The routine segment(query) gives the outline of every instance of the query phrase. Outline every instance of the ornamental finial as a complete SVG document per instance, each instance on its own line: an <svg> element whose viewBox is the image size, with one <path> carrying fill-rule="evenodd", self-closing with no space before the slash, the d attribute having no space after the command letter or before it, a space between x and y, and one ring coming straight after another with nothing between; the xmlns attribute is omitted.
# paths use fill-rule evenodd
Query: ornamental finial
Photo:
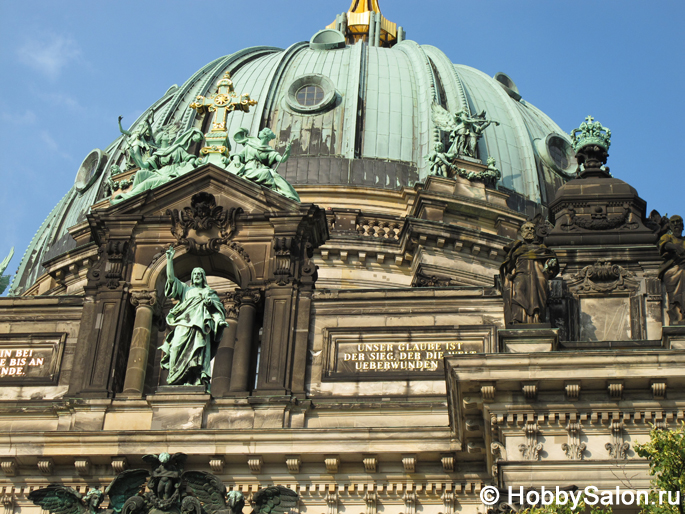
<svg viewBox="0 0 685 514"><path fill-rule="evenodd" d="M593 116L587 116L579 128L574 129L571 133L574 149L577 153L582 147L590 145L596 145L608 151L611 141L611 131L607 128L602 126L600 122L594 120Z"/></svg>

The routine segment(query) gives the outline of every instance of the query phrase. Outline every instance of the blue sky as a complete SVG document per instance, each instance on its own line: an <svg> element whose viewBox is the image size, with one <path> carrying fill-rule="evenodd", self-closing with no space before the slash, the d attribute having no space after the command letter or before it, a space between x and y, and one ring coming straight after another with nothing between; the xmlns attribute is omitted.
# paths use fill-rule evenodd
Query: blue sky
<svg viewBox="0 0 685 514"><path fill-rule="evenodd" d="M0 204L5 221L0 239L0 260L15 246L17 251L8 271L14 271L39 224L72 185L80 162L94 148L106 148L118 135L117 116L122 114L129 124L174 84L181 84L208 61L252 45L285 46L308 39L349 7L349 0L263 0L253 3L228 0L212 3L189 1L0 0ZM568 132L590 114L612 130L612 145L608 164L614 176L630 183L648 203L648 210L685 214L683 203L685 172L678 163L685 134L683 101L685 1L679 0L635 1L488 0L454 1L380 0L384 16L404 27L409 39L441 48L453 62L472 66L492 76L501 70L514 79L524 99L544 111Z"/></svg>

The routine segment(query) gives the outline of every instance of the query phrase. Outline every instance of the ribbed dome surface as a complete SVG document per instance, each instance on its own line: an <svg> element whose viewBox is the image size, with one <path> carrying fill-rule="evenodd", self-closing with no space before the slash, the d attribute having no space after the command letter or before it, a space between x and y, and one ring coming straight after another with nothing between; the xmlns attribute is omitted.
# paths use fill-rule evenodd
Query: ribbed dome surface
<svg viewBox="0 0 685 514"><path fill-rule="evenodd" d="M478 146L479 159L494 157L502 174L500 185L513 193L522 206L526 201L546 205L566 178L553 170L539 154L550 133L568 142L568 136L548 117L524 99L518 99L493 78L471 67L453 64L440 49L406 40L390 48L370 46L364 42L326 50L311 48L308 42L297 43L285 50L269 47L252 47L211 62L199 70L181 86L172 88L148 110L154 113L153 129L157 130L170 123L179 123L182 131L195 126L207 132L211 116L200 117L188 106L200 95L212 95L218 80L230 70L237 94L247 93L259 102L249 113L235 112L228 116L228 132L231 137L242 126L255 136L263 126L269 126L277 136L276 147L281 148L293 140L292 156L278 171L295 186L308 184L367 187L394 190L412 186L426 177L428 170L425 158L433 148L437 132L431 117L431 103L436 102L452 112L466 109L474 114L486 110L488 118L500 122L487 128ZM66 230L84 219L89 208L102 193L111 165L123 161L123 138L119 138L106 149L108 160L98 180L86 192L73 188L55 208L34 238L21 263L10 294L20 294L44 272L42 263L73 248L75 244ZM332 92L331 101L317 108L298 109L293 100L298 86L312 83Z"/></svg>

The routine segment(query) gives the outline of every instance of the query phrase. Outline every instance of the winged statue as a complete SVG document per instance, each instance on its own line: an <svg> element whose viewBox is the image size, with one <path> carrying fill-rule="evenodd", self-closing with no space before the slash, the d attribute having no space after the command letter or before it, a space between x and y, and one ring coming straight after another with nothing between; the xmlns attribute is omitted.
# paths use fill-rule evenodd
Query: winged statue
<svg viewBox="0 0 685 514"><path fill-rule="evenodd" d="M98 489L91 489L85 496L70 487L54 484L30 493L29 498L33 503L54 514L242 514L246 501L242 493L236 490L228 491L220 479L207 471L183 471L187 455L182 453L169 454L165 452L158 455L144 455L143 460L152 466L151 473L143 469L126 470L118 475L103 492ZM253 514L285 514L297 508L299 497L297 493L283 486L271 486L256 492L251 500L254 505ZM99 508L105 496L109 496L109 509Z"/></svg>
<svg viewBox="0 0 685 514"><path fill-rule="evenodd" d="M146 482L149 474L146 470L137 469L123 471L108 485L104 492L94 488L89 490L84 496L72 488L55 484L31 492L28 497L33 503L54 514L92 514L107 513L120 514L127 499L139 493ZM109 496L109 509L101 509L100 506L104 499L105 495Z"/></svg>
<svg viewBox="0 0 685 514"><path fill-rule="evenodd" d="M484 111L472 117L466 110L461 110L455 113L451 113L433 101L431 108L432 120L436 127L445 132L448 132L451 145L447 152L448 155L453 155L457 156L462 155L473 158L477 158L477 143L484 130L491 124L499 125L499 123L485 118L486 113Z"/></svg>

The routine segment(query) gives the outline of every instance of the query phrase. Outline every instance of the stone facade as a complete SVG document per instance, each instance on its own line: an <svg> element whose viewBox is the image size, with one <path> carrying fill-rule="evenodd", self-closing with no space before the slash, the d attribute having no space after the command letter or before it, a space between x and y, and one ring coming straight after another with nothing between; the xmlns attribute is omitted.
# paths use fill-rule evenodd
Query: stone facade
<svg viewBox="0 0 685 514"><path fill-rule="evenodd" d="M298 192L288 198L226 170L227 150L185 143L182 154L193 166L173 168L156 186L125 197L154 172L135 167L113 175L126 161L126 138L118 142L97 171L111 174L69 208L78 210L53 248L32 243L12 296L0 299L0 492L5 514L40 514L27 495L53 482L76 489L105 488L119 472L142 467L146 454L187 453L186 468L214 473L230 488L250 496L269 485L284 485L299 494L298 512L440 514L485 512L480 494L484 487L648 487L648 465L634 454L634 444L648 439L650 427L673 428L685 419L685 325L670 322L666 292L660 277L659 226L634 188L585 159L584 172L571 179L576 162L568 138L519 121L494 125L479 144L479 158L454 154L452 163L465 173L451 177L428 175L424 157L436 144L428 99L467 109L464 75L473 85L485 80L454 66L436 50L405 41L400 29L386 45L336 42L294 45L287 57L312 53L311 65L326 61L323 52L336 50L345 74L334 87L307 67L330 101L324 106L290 113L297 89L282 104L276 92L288 84L280 75L294 74L285 56L273 60L272 86L264 79L254 97L267 105L223 122L260 129L277 120L278 144L290 142L291 129L311 132L295 142L292 160L270 148L256 149L285 163L281 170ZM211 387L167 385L160 348L169 330L164 320L175 303L164 296L167 268L165 252L173 244L176 277L185 282L201 266L226 311L227 324L213 360ZM220 60L163 98L149 114L158 130L184 121L188 135L208 131L210 123L186 104L208 92L213 80L233 66L240 81L277 49L260 47ZM555 263L527 263L526 273L545 273L543 308L527 323L507 324L504 305L511 283L510 249L532 217L537 231L525 253L555 256ZM406 108L401 139L360 122L364 113L382 111L383 86L363 91L364 77L379 55L409 58L417 71L404 80L419 92L387 96ZM518 104L522 97L496 77L480 86L495 89L492 105L515 120L531 105ZM321 120L345 125L329 154L317 154L313 126ZM507 155L509 146L520 154L520 162L503 162L501 184L466 179L496 168L486 156ZM565 153L561 168L533 142L554 136ZM391 153L371 153L374 139L392 139ZM335 131L317 128L324 140ZM215 155L202 160L200 147ZM226 125L215 129L227 139Z"/></svg>
<svg viewBox="0 0 685 514"><path fill-rule="evenodd" d="M283 484L298 492L302 510L414 512L482 511L479 493L485 485L537 487L584 485L613 488L628 474L634 488L648 484L647 465L632 452L634 443L646 440L651 425L673 427L684 418L682 393L685 327L664 325L664 294L656 275L661 259L646 227L633 242L622 227L597 230L593 238L556 235L566 218L557 206L586 179L576 179L559 191L550 247L557 253L562 272L551 283L548 324L504 326L502 295L496 279L504 250L526 218L506 206L506 194L460 179L432 178L386 200L395 204L384 215L341 206L325 211L313 204L299 204L207 165L146 195L111 207L106 199L94 206L86 224L73 230L78 249L52 261L28 295L0 299L0 344L4 355L17 360L1 378L0 422L3 438L1 489L6 512L35 510L26 497L29 491L55 481L78 489L104 485L126 467L139 467L145 453L187 452L189 467L212 472L248 496L264 485ZM164 248L177 243L176 273L183 279L200 263L226 304L229 324L214 361L211 391L165 386L158 348L165 334L163 319L171 304L163 300ZM214 233L180 226L179 210L191 209L196 192L209 193L227 215ZM599 188L596 198L611 204L611 188ZM29 353L44 359L40 364L19 366ZM642 203L633 222L648 227Z"/></svg>

